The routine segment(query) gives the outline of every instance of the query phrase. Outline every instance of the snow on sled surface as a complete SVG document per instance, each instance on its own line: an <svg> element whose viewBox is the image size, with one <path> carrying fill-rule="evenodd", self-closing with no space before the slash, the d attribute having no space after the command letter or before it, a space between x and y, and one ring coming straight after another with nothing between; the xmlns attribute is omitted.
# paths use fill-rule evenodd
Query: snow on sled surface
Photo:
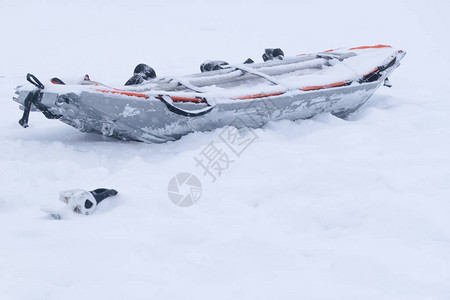
<svg viewBox="0 0 450 300"><path fill-rule="evenodd" d="M247 127L258 128L270 121L306 119L323 112L328 112L338 116L345 116L354 111L364 104L380 85L386 81L388 76L399 64L406 52L384 45L376 45L339 49L290 57L279 57L262 63L222 65L219 70L179 77L165 77L151 79L142 83L120 89L107 86L87 79L75 85L55 84L41 84L38 79L29 74L27 78L41 90L30 91L32 84L18 88L19 97L15 100L26 107L24 117L19 123L26 127L31 102L49 118L56 118L82 131L93 132L122 139L152 142L161 142L173 140L194 131L209 131L235 123L236 127ZM32 94L35 100L29 100ZM233 122L238 117L240 122Z"/></svg>

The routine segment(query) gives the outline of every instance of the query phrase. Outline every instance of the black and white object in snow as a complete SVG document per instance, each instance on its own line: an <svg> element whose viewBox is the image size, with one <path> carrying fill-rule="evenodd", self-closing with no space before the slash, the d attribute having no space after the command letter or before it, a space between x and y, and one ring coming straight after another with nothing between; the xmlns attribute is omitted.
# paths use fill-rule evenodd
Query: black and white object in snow
<svg viewBox="0 0 450 300"><path fill-rule="evenodd" d="M55 219L62 219L69 212L85 215L89 215L93 213L100 202L107 198L111 196L117 195L117 190L111 189L99 188L99 189L88 191L80 189L69 190L60 192L60 196L59 200L66 204L66 207L56 208L45 207L41 208L42 211L48 214Z"/></svg>

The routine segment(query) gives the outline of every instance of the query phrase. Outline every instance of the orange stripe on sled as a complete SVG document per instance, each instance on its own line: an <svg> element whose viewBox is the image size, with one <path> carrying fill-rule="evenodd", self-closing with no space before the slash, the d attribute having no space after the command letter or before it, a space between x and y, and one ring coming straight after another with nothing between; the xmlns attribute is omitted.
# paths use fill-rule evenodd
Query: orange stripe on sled
<svg viewBox="0 0 450 300"><path fill-rule="evenodd" d="M380 45L368 46L363 46L351 48L348 50L357 50L362 49L379 48L391 48L391 46L389 45L384 45L378 44Z"/></svg>
<svg viewBox="0 0 450 300"><path fill-rule="evenodd" d="M175 102L187 102L202 103L206 102L206 100L202 98L192 98L186 97L170 96L171 99Z"/></svg>
<svg viewBox="0 0 450 300"><path fill-rule="evenodd" d="M139 93L130 92L118 90L97 90L97 91L105 93L119 94L122 95L138 97L143 98L148 98L148 95Z"/></svg>
<svg viewBox="0 0 450 300"><path fill-rule="evenodd" d="M368 73L362 76L365 77L379 70L379 68L377 67Z"/></svg>
<svg viewBox="0 0 450 300"><path fill-rule="evenodd" d="M252 99L268 97L273 96L277 96L283 94L283 92L275 92L277 93L263 94L257 94L245 96L233 98L230 99L234 100L243 100Z"/></svg>
<svg viewBox="0 0 450 300"><path fill-rule="evenodd" d="M322 89L326 88L337 87L345 85L351 82L347 80L348 81L343 81L330 84L326 85L314 86L310 86L302 88L300 88L300 90L305 91L309 91Z"/></svg>
<svg viewBox="0 0 450 300"><path fill-rule="evenodd" d="M143 98L149 98L149 96L145 94L132 92L129 92L121 90L116 89L114 90L97 90L97 91L105 93L117 94L122 95L138 97ZM173 101L176 102L187 102L202 103L206 102L206 100L202 98L194 98L184 97L170 96Z"/></svg>

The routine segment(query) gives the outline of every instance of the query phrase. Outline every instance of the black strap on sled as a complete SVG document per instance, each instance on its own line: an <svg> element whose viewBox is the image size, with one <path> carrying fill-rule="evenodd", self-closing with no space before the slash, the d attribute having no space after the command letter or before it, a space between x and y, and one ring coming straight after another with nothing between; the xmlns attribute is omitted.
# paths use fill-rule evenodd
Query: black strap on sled
<svg viewBox="0 0 450 300"><path fill-rule="evenodd" d="M185 110L175 106L170 96L164 95L159 95L158 98L160 100L166 105L169 110L170 111L176 114L187 117L195 117L204 115L210 112L215 106L211 105L207 102L207 107L197 110L192 111L188 110Z"/></svg>
<svg viewBox="0 0 450 300"><path fill-rule="evenodd" d="M265 52L262 56L264 62L269 61L276 59L282 60L284 57L284 52L279 48L267 48L266 50L265 48Z"/></svg>
<svg viewBox="0 0 450 300"><path fill-rule="evenodd" d="M202 73L207 72L215 71L220 70L225 66L228 65L228 62L218 60L216 61L211 61L207 60L201 64L200 69Z"/></svg>
<svg viewBox="0 0 450 300"><path fill-rule="evenodd" d="M28 81L38 88L30 92L27 96L24 101L24 112L22 117L19 121L19 123L22 127L27 128L28 126L29 115L31 110L32 105L34 104L36 108L40 110L44 115L46 117L50 119L56 119L61 117L60 115L56 115L49 111L47 107L42 104L41 102L43 95L42 91L45 87L33 74L28 73L26 77Z"/></svg>
<svg viewBox="0 0 450 300"><path fill-rule="evenodd" d="M37 89L35 90L30 92L27 96L24 101L24 110L22 118L18 121L21 126L25 128L29 127L28 126L28 122L29 116L33 102L36 102L40 95L40 91L41 90Z"/></svg>
<svg viewBox="0 0 450 300"><path fill-rule="evenodd" d="M141 63L136 66L134 70L133 75L125 84L125 86L140 84L151 79L157 78L156 77L156 73L153 68L145 64Z"/></svg>
<svg viewBox="0 0 450 300"><path fill-rule="evenodd" d="M363 83L372 82L379 80L383 75L383 72L387 69L393 66L396 62L396 58L393 58L390 62L385 65L381 66L378 66L375 70L370 73L363 76L359 81L359 83ZM389 87L390 83L384 84Z"/></svg>

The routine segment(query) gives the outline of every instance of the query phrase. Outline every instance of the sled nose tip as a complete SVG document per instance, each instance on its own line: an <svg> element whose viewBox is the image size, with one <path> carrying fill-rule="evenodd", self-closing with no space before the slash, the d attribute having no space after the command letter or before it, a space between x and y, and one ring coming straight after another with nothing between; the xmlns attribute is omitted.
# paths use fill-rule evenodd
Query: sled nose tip
<svg viewBox="0 0 450 300"><path fill-rule="evenodd" d="M406 54L406 51L402 50L398 50L400 51L397 51L397 59L399 60L403 59Z"/></svg>

